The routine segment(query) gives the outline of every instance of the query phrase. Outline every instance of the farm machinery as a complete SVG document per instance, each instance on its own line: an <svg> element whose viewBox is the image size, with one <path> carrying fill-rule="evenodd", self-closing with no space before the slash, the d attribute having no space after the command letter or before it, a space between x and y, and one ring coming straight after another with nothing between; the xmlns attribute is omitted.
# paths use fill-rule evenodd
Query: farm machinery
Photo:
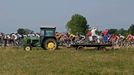
<svg viewBox="0 0 134 75"><path fill-rule="evenodd" d="M40 47L46 50L53 50L57 49L58 46L57 41L55 35L56 27L40 27L40 37L35 37L37 36L33 37L29 37L25 38L24 43L24 50L28 51L32 50L33 47Z"/></svg>

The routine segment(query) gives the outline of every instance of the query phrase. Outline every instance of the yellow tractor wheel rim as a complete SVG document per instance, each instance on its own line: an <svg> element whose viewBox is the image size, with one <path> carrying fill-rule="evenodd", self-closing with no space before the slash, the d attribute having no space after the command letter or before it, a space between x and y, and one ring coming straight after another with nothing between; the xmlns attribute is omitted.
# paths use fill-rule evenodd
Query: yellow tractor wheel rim
<svg viewBox="0 0 134 75"><path fill-rule="evenodd" d="M26 51L30 51L30 47L26 47L25 49Z"/></svg>
<svg viewBox="0 0 134 75"><path fill-rule="evenodd" d="M48 50L54 50L56 47L55 43L51 42L49 42L48 45Z"/></svg>

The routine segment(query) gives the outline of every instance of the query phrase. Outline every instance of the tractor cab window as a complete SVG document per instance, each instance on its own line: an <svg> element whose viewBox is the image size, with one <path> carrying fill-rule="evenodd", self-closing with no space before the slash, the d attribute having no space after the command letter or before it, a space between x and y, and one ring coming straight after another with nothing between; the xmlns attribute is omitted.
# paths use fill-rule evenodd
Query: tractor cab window
<svg viewBox="0 0 134 75"><path fill-rule="evenodd" d="M40 32L40 36L44 36L44 30L41 30Z"/></svg>
<svg viewBox="0 0 134 75"><path fill-rule="evenodd" d="M50 29L52 30L46 30L45 32L46 36L54 36L55 34L54 30Z"/></svg>

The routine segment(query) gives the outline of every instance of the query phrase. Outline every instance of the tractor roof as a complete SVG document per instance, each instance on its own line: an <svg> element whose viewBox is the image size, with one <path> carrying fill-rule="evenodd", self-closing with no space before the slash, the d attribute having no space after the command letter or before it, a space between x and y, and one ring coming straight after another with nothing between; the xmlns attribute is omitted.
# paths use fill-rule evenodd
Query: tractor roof
<svg viewBox="0 0 134 75"><path fill-rule="evenodd" d="M53 26L41 26L40 28L42 29L43 28L57 28Z"/></svg>

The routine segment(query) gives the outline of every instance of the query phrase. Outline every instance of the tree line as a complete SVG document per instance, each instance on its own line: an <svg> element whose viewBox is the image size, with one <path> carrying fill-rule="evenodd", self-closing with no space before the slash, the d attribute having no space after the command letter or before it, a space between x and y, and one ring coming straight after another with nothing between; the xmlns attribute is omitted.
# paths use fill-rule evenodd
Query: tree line
<svg viewBox="0 0 134 75"><path fill-rule="evenodd" d="M87 31L91 28L89 24L87 22L86 17L83 16L79 14L74 14L73 16L72 14L71 20L68 21L66 25L66 27L67 31L73 34L75 34L79 33L83 35L86 35ZM134 35L134 24L131 24L131 25L127 30L123 28L119 29L109 29L109 34L120 34L125 36L129 34L130 34ZM17 33L22 34L28 34L33 32L34 31L29 29L23 28L19 28L17 31ZM98 31L101 32L103 31Z"/></svg>

